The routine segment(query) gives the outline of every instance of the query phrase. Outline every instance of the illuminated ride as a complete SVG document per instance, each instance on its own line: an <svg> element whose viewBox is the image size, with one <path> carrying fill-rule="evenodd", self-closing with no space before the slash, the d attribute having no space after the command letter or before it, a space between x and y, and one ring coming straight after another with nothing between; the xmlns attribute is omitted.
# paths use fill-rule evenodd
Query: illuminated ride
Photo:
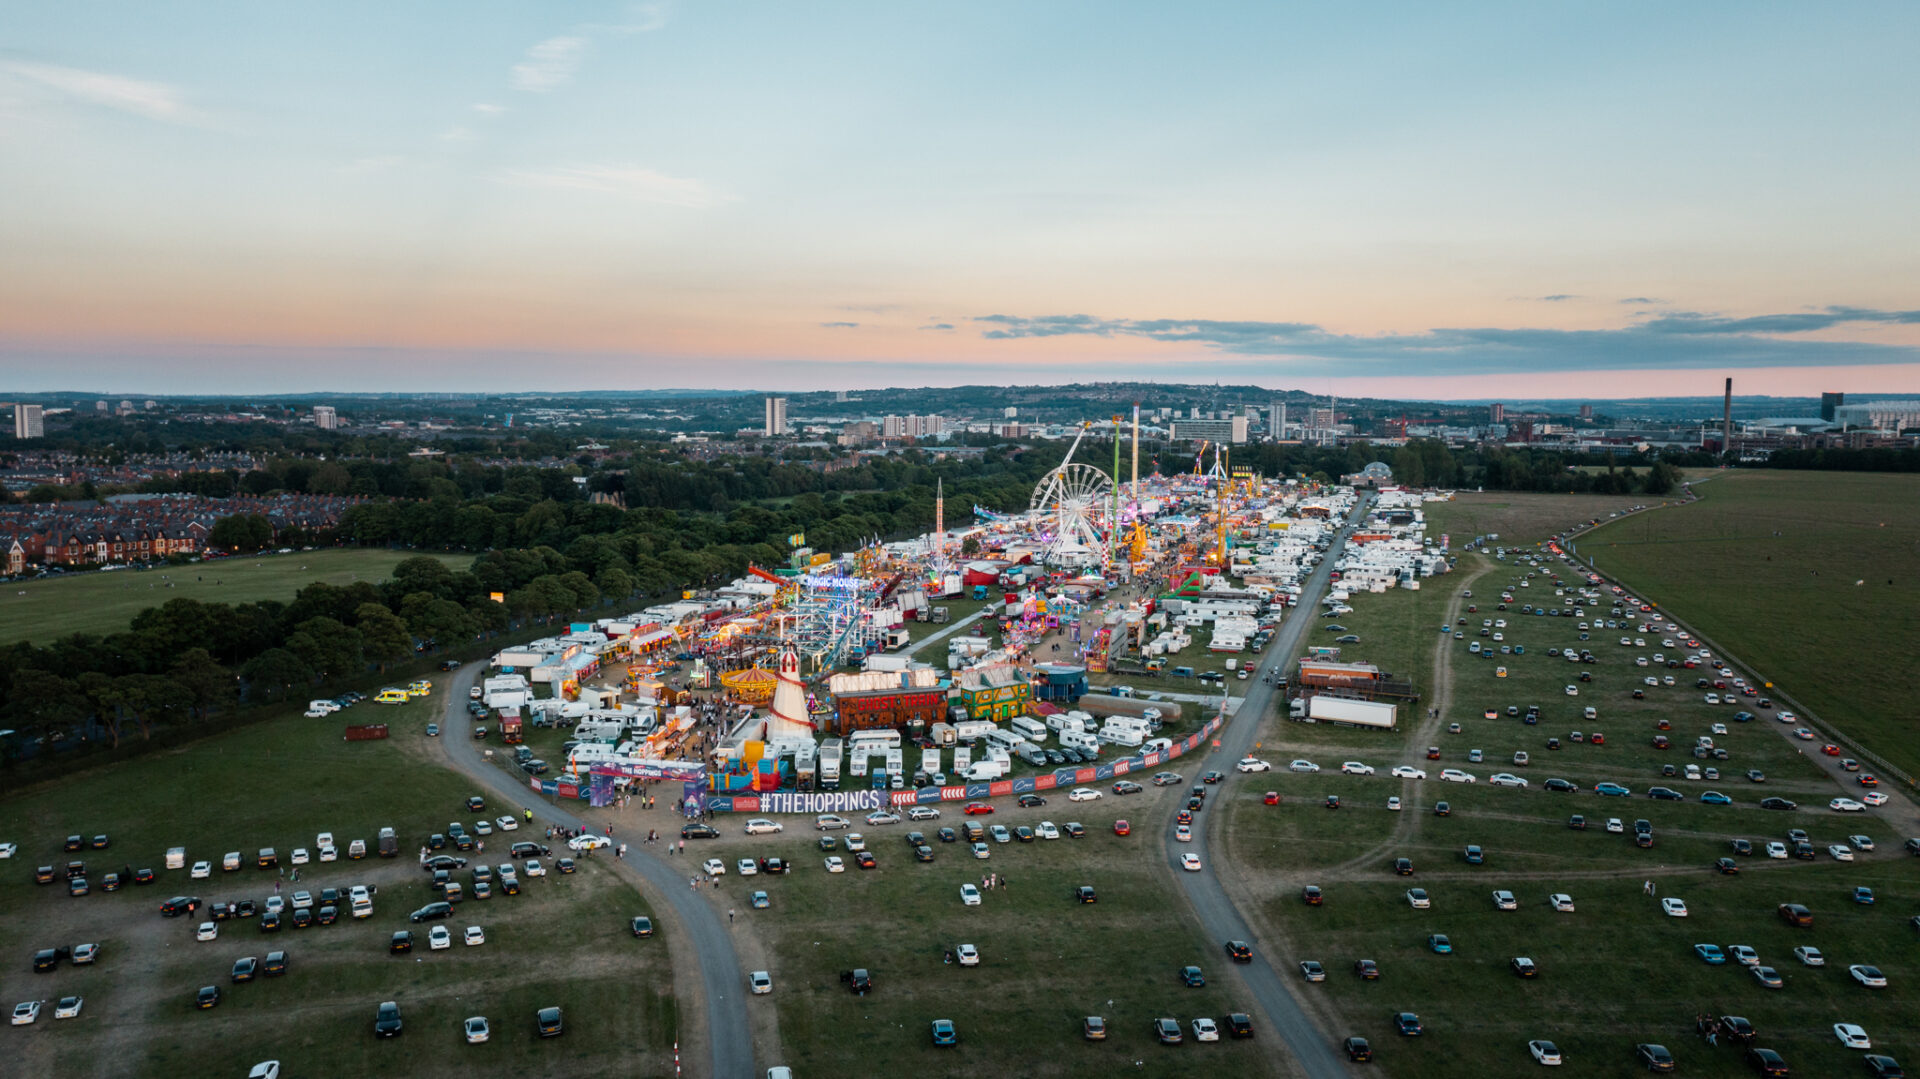
<svg viewBox="0 0 1920 1079"><path fill-rule="evenodd" d="M1084 425L1060 465L1048 473L1036 487L1029 507L1046 543L1045 562L1058 566L1085 567L1103 565L1106 557L1106 538L1115 490L1112 478L1095 466L1072 461L1086 430Z"/></svg>

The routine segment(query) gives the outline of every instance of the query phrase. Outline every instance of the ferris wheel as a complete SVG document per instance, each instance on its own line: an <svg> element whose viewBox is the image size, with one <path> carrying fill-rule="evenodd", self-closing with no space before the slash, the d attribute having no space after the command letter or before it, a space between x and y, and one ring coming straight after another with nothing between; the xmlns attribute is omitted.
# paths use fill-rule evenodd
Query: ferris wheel
<svg viewBox="0 0 1920 1079"><path fill-rule="evenodd" d="M1113 481L1106 473L1089 464L1073 462L1072 458L1081 438L1078 434L1064 461L1044 477L1034 491L1030 507L1037 519L1036 524L1049 534L1046 559L1051 563L1083 565L1105 561L1105 533L1109 527L1114 491Z"/></svg>

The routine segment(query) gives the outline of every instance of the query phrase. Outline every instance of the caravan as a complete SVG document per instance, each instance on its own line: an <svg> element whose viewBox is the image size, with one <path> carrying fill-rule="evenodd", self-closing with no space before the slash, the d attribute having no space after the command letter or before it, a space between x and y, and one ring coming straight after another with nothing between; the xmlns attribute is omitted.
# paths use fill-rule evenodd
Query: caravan
<svg viewBox="0 0 1920 1079"><path fill-rule="evenodd" d="M1019 716L1010 720L1008 726L1010 730L1020 735L1029 741L1037 743L1045 740L1047 736L1047 726L1039 720L1025 716Z"/></svg>

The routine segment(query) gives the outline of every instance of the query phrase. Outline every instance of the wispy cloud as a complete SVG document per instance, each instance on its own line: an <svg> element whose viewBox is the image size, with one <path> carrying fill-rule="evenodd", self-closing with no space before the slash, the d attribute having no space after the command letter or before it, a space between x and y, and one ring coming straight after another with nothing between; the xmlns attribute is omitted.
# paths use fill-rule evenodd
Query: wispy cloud
<svg viewBox="0 0 1920 1079"><path fill-rule="evenodd" d="M1534 298L1539 302L1558 303L1579 298L1574 294L1552 294Z"/></svg>
<svg viewBox="0 0 1920 1079"><path fill-rule="evenodd" d="M670 176L651 169L635 166L574 166L538 171L510 171L502 177L503 182L516 186L593 192L614 195L650 203L691 208L707 208L732 200L697 179Z"/></svg>
<svg viewBox="0 0 1920 1079"><path fill-rule="evenodd" d="M1641 296L1623 298L1617 301L1620 305L1654 306L1670 304L1670 300Z"/></svg>
<svg viewBox="0 0 1920 1079"><path fill-rule="evenodd" d="M1597 330L1480 327L1436 328L1419 333L1370 336L1336 334L1312 323L1183 319L1111 319L1082 314L1029 317L996 314L974 318L987 340L1086 336L1197 344L1242 361L1225 360L1225 367L1255 370L1283 366L1296 374L1304 371L1345 375L1429 375L1439 366L1455 374L1663 368L1821 366L1840 364L1907 364L1920 362L1920 348L1855 341L1796 340L1778 335L1804 333L1849 323L1920 324L1920 312L1830 306L1822 312L1726 319L1696 314L1673 315L1619 329Z"/></svg>
<svg viewBox="0 0 1920 1079"><path fill-rule="evenodd" d="M831 321L818 324L824 328L858 328L861 324L857 322L843 321Z"/></svg>
<svg viewBox="0 0 1920 1079"><path fill-rule="evenodd" d="M586 24L581 30L592 32L614 34L631 34L652 32L666 27L671 14L671 4L664 2L644 2L631 5L624 20L619 22Z"/></svg>
<svg viewBox="0 0 1920 1079"><path fill-rule="evenodd" d="M569 81L581 63L589 43L586 37L575 35L561 35L542 41L529 50L526 58L511 69L511 82L514 88L525 92L548 93Z"/></svg>
<svg viewBox="0 0 1920 1079"><path fill-rule="evenodd" d="M921 326L918 329L932 331L951 331L955 329L954 324L941 322Z"/></svg>
<svg viewBox="0 0 1920 1079"><path fill-rule="evenodd" d="M464 143L474 141L477 137L472 130L464 126L457 125L439 134L439 138L442 142L453 143Z"/></svg>
<svg viewBox="0 0 1920 1079"><path fill-rule="evenodd" d="M0 71L14 79L53 93L63 99L98 106L149 119L174 124L198 124L204 118L186 102L184 91L171 85L106 73L56 65L23 61L0 61Z"/></svg>
<svg viewBox="0 0 1920 1079"><path fill-rule="evenodd" d="M472 111L489 117L500 115L506 111L505 106L493 103L481 102L471 105Z"/></svg>

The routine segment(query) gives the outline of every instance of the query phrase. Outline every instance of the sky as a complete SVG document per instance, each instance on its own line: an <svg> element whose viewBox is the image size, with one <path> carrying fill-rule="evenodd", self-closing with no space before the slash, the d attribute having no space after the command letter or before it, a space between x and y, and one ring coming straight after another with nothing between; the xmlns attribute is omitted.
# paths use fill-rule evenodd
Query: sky
<svg viewBox="0 0 1920 1079"><path fill-rule="evenodd" d="M1321 393L1433 399L1713 395L1730 375L1739 393L1920 392L1920 4L1418 3L603 3L0 3L0 392L548 391L680 387L784 390L1128 379L1244 383Z"/></svg>

